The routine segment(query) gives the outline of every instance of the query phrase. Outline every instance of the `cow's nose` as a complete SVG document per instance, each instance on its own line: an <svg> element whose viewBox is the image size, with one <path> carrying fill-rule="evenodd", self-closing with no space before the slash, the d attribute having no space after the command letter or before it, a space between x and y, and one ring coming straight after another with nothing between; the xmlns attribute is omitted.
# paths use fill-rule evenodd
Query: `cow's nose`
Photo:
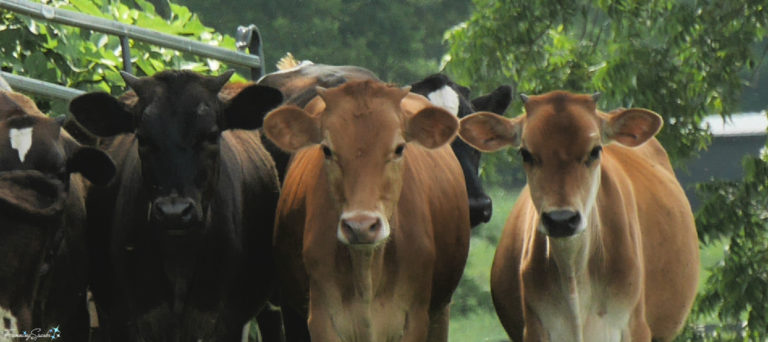
<svg viewBox="0 0 768 342"><path fill-rule="evenodd" d="M185 225L195 222L197 217L196 212L196 206L194 201L188 198L176 196L169 196L167 197L161 197L154 201L152 208L152 218L160 222L165 223Z"/></svg>
<svg viewBox="0 0 768 342"><path fill-rule="evenodd" d="M491 198L484 194L483 195L471 198L470 199L470 222L472 227L476 226L482 223L485 223L489 221L492 215L492 202Z"/></svg>
<svg viewBox="0 0 768 342"><path fill-rule="evenodd" d="M342 242L350 244L374 244L384 238L381 233L382 229L382 224L381 219L377 216L366 214L357 214L346 217L343 217L340 223L340 235L339 237Z"/></svg>
<svg viewBox="0 0 768 342"><path fill-rule="evenodd" d="M578 212L570 210L553 210L555 211L545 212L541 214L542 223L546 230L548 236L557 238L558 237L566 237L574 235L577 231L581 224L581 217Z"/></svg>

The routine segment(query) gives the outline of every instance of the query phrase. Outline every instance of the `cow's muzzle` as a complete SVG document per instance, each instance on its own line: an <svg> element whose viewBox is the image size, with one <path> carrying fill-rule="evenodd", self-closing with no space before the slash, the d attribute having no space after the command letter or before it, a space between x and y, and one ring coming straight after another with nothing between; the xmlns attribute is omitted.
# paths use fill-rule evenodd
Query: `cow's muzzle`
<svg viewBox="0 0 768 342"><path fill-rule="evenodd" d="M343 243L349 245L368 245L373 246L385 240L389 237L390 231L388 221L380 215L373 212L360 211L358 212L344 213L341 217L338 227L337 236L338 240Z"/></svg>
<svg viewBox="0 0 768 342"><path fill-rule="evenodd" d="M67 197L64 184L37 171L31 170L13 171L0 172L0 211L7 211L16 212L28 218L47 219L60 217Z"/></svg>
<svg viewBox="0 0 768 342"><path fill-rule="evenodd" d="M492 214L492 201L490 197L485 194L481 194L483 195L475 197L469 199L470 213L470 222L472 227L476 226L483 223L487 223L491 218Z"/></svg>
<svg viewBox="0 0 768 342"><path fill-rule="evenodd" d="M175 195L160 197L153 201L150 211L150 220L165 227L169 232L184 230L190 228L201 221L201 214L195 201L187 197L183 197Z"/></svg>
<svg viewBox="0 0 768 342"><path fill-rule="evenodd" d="M567 237L574 235L579 232L582 224L581 216L578 211L566 210L554 210L552 211L541 213L541 222L545 230L545 232L548 236L556 238Z"/></svg>

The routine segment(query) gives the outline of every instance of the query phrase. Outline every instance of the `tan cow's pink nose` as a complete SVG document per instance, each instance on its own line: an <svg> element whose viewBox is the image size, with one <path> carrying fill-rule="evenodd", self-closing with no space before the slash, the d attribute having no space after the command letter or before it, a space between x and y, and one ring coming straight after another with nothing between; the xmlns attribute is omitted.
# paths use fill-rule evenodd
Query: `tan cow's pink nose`
<svg viewBox="0 0 768 342"><path fill-rule="evenodd" d="M341 219L341 223L342 233L346 239L350 244L372 244L377 242L382 225L381 220L376 216L361 214L352 216Z"/></svg>

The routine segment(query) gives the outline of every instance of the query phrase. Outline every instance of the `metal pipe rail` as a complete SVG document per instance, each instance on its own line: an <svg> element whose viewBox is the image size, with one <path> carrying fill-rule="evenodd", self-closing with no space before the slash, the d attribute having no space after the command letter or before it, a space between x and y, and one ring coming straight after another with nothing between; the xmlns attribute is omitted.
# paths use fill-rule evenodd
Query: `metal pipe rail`
<svg viewBox="0 0 768 342"><path fill-rule="evenodd" d="M261 57L214 46L181 37L157 32L139 27L63 9L56 8L46 5L25 0L0 0L0 7L19 13L54 22L88 29L121 37L125 37L159 46L196 54L205 57L219 60L228 63L255 69L261 68Z"/></svg>
<svg viewBox="0 0 768 342"><path fill-rule="evenodd" d="M84 93L84 91L63 86L35 79L17 75L8 72L0 71L0 76L5 79L10 86L16 91L33 93L56 99L68 101L75 97Z"/></svg>

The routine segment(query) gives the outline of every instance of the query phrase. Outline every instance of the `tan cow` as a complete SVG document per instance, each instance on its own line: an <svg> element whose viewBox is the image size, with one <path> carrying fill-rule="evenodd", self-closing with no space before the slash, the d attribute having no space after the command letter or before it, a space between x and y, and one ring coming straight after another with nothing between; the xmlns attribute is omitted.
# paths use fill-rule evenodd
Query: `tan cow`
<svg viewBox="0 0 768 342"><path fill-rule="evenodd" d="M336 88L318 90L319 95L303 109L289 104L274 110L264 120L264 132L281 148L296 153L287 173L278 207L275 235L275 250L280 276L288 341L308 340L306 324L312 341L447 341L449 300L457 285L466 261L470 230L467 197L461 168L448 144L455 136L459 122L450 112L432 105L422 96L375 81L350 81Z"/></svg>
<svg viewBox="0 0 768 342"><path fill-rule="evenodd" d="M558 91L538 96L524 97L526 114L512 119L479 112L462 120L460 134L465 141L483 151L494 151L507 146L519 149L528 181L509 217L496 253L492 270L491 288L498 315L509 335L516 341L630 341L671 340L682 326L691 307L696 291L699 265L697 237L690 206L674 174L666 153L654 136L663 123L657 114L644 109L621 109L608 114L596 110L595 97Z"/></svg>

